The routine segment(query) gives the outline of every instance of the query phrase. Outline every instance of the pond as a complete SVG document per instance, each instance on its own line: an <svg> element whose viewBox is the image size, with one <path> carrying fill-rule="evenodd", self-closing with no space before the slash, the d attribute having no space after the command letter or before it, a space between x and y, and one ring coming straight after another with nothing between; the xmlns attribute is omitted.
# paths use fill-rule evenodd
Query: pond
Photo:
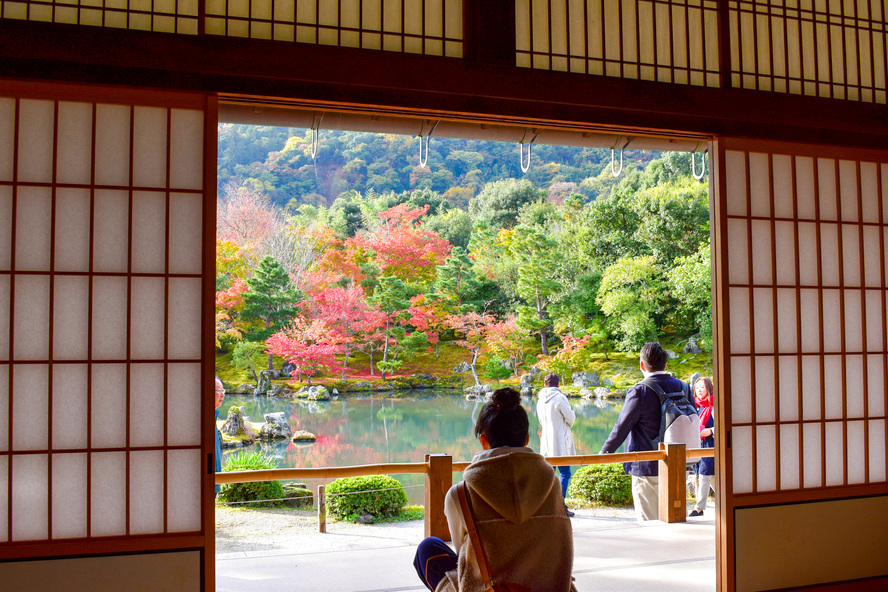
<svg viewBox="0 0 888 592"><path fill-rule="evenodd" d="M334 401L308 401L293 399L227 395L220 411L220 418L226 417L229 406L242 406L251 421L261 422L265 413L284 412L294 430L306 430L317 435L317 442L299 445L288 441L260 442L251 447L277 459L280 467L330 467L393 462L422 462L427 453L449 453L455 461L469 461L481 448L473 434L473 426L484 402L466 400L464 396L450 391L415 391L415 396L386 397L382 394L359 397L342 397ZM578 416L572 430L578 454L597 454L619 415L619 408L611 402L590 399L571 399L571 406ZM398 475L412 504L422 503L423 475ZM530 447L539 451L539 423L536 416L536 397L521 400L530 417ZM306 480L306 484L313 490L322 480ZM223 457L233 454L235 450L223 450Z"/></svg>

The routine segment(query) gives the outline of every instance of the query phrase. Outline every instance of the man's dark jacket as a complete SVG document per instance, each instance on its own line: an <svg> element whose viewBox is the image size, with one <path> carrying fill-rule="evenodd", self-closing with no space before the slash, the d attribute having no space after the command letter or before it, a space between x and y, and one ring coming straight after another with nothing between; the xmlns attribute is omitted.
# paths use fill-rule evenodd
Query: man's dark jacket
<svg viewBox="0 0 888 592"><path fill-rule="evenodd" d="M661 407L658 394L648 387L638 383L627 392L622 410L613 428L600 453L614 453L628 436L627 452L656 450L657 445L652 443L659 437L661 417ZM658 476L658 463L654 461L624 462L624 469L628 474L636 476ZM688 392L686 384L668 374L654 374L650 379L667 393L682 391Z"/></svg>

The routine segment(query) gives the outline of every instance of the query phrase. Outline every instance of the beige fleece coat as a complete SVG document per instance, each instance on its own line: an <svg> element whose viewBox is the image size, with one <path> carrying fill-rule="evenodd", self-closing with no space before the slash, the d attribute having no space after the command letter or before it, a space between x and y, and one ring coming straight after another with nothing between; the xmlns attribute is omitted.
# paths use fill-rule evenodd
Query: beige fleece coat
<svg viewBox="0 0 888 592"><path fill-rule="evenodd" d="M575 415L566 396L556 387L546 387L540 390L537 408L537 413L542 430L540 448L540 453L544 456L568 456L576 454L575 444L572 436L571 428L575 421Z"/></svg>
<svg viewBox="0 0 888 592"><path fill-rule="evenodd" d="M487 555L495 581L517 582L528 586L535 592L566 592L570 589L573 555L571 523L562 500L560 485L552 468L543 457L529 448L500 447L478 453L464 473L477 530ZM445 513L458 557L458 567L439 582L436 592L484 592L472 544L467 532L454 484L445 497Z"/></svg>

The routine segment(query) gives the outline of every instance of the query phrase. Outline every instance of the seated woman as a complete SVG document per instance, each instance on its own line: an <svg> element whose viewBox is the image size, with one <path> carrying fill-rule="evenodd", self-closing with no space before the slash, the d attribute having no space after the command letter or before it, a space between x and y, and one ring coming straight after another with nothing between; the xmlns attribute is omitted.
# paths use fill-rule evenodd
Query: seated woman
<svg viewBox="0 0 888 592"><path fill-rule="evenodd" d="M527 413L521 405L519 393L510 387L495 390L492 398L482 409L474 430L483 450L475 456L463 474L472 515L495 582L512 582L525 585L535 592L568 591L571 587L573 553L571 524L562 499L560 483L551 467L542 456L527 448L529 438ZM445 513L456 553L439 538L429 537L420 543L414 563L417 573L428 588L436 592L472 592L485 590L454 484L445 497Z"/></svg>

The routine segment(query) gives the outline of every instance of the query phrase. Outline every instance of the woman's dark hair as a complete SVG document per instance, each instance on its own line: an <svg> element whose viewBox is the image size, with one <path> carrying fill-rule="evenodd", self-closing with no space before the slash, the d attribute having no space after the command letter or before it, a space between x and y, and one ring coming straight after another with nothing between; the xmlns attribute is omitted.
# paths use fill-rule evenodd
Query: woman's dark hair
<svg viewBox="0 0 888 592"><path fill-rule="evenodd" d="M492 399L483 406L475 426L475 436L485 435L492 449L503 446L522 447L526 445L529 432L529 420L526 412L520 403L520 393L512 388L500 388L493 392Z"/></svg>
<svg viewBox="0 0 888 592"><path fill-rule="evenodd" d="M544 382L545 386L550 387L557 387L559 384L559 376L554 373L549 373L544 377Z"/></svg>

